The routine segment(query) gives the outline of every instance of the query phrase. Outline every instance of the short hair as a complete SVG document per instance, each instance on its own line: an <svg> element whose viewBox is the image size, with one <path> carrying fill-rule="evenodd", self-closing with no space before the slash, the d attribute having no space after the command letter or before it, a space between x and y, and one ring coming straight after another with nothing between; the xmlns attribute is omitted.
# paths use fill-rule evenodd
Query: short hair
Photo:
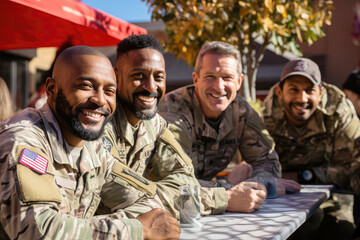
<svg viewBox="0 0 360 240"><path fill-rule="evenodd" d="M108 60L111 65L110 61L106 55L105 55L100 51L92 47L83 45L78 45L76 46L72 46L65 49L56 57L54 65L52 72L52 76L54 79L55 72L59 71L56 69L60 68L61 63L70 64L73 62L71 62L74 57L74 56L83 55L91 55L101 57Z"/></svg>
<svg viewBox="0 0 360 240"><path fill-rule="evenodd" d="M242 71L241 61L240 56L241 58L239 50L232 45L228 43L219 41L213 41L207 43L202 46L198 54L196 61L195 67L195 71L198 75L201 68L202 60L205 54L209 53L223 55L227 55L232 56L237 60L238 64L237 69L238 67L238 74L241 75Z"/></svg>
<svg viewBox="0 0 360 240"><path fill-rule="evenodd" d="M144 34L140 35L132 35L122 40L117 46L117 59L118 59L120 55L124 54L132 50L134 50L146 48L151 48L158 51L159 52L163 55L164 54L164 50L160 43L154 36L147 34Z"/></svg>

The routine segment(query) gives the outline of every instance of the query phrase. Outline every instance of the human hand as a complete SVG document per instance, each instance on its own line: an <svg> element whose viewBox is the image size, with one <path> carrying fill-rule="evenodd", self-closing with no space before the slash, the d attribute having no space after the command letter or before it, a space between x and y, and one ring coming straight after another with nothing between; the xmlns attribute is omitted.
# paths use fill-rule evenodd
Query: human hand
<svg viewBox="0 0 360 240"><path fill-rule="evenodd" d="M155 240L170 239L179 239L181 231L179 225L178 221L169 213L164 210L157 208L145 213L140 215L135 219L139 220L143 227L143 238L146 240L157 239Z"/></svg>
<svg viewBox="0 0 360 240"><path fill-rule="evenodd" d="M227 177L227 182L234 185L239 183L246 179L250 178L252 175L253 170L251 165L247 163L244 161L243 161L238 164L235 167L229 174Z"/></svg>
<svg viewBox="0 0 360 240"><path fill-rule="evenodd" d="M284 195L286 193L286 189L291 189L297 191L295 192L300 192L301 187L300 184L295 181L290 179L278 178L277 181L277 195Z"/></svg>
<svg viewBox="0 0 360 240"><path fill-rule="evenodd" d="M248 212L246 213L252 212L260 208L261 204L263 204L267 194L265 186L263 184L256 182L242 182L236 185L232 188L227 191L228 205L226 210L234 212Z"/></svg>

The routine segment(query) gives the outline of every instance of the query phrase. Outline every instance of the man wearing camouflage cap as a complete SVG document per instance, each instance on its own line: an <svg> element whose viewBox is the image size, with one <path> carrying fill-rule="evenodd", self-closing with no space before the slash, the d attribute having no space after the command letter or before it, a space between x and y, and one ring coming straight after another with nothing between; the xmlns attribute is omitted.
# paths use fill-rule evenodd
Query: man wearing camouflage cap
<svg viewBox="0 0 360 240"><path fill-rule="evenodd" d="M335 184L338 188L353 189L356 193L360 192L360 165L359 147L356 147L356 142L360 135L360 124L352 105L346 98L344 93L336 87L321 81L321 73L316 63L306 58L300 58L288 62L283 69L279 83L272 87L265 101L263 116L266 127L275 141L277 151L282 167L283 177L292 179L302 183L322 183Z"/></svg>
<svg viewBox="0 0 360 240"><path fill-rule="evenodd" d="M239 203L242 212L251 212L259 208L262 203L261 199L266 198L266 192L260 187L256 189L254 180L240 183L241 180L255 176L260 176L264 178L280 178L280 166L277 155L274 149L274 143L269 134L263 125L259 116L251 106L237 94L243 80L239 51L229 43L213 41L203 45L198 55L193 76L194 85L185 86L166 94L164 100L160 105L160 114L169 122L169 129L173 132L185 151L190 157L194 166L196 176L203 186L224 186L227 190L227 194L230 199L235 193L241 196ZM215 182L211 181L218 173L225 169L235 156L239 150L243 160L252 166L253 172L244 176L233 177L231 174L242 168L241 164L228 176L226 182L220 181ZM299 190L299 186L295 183L294 188Z"/></svg>
<svg viewBox="0 0 360 240"><path fill-rule="evenodd" d="M101 134L104 126L116 109L116 80L114 71L107 57L95 49L84 46L76 46L64 50L56 60L52 76L46 79L47 103L39 110L28 108L6 121L0 124L0 190L1 196L0 239L150 239L179 238L180 230L177 220L164 210L156 209L140 215L135 219L128 219L125 212L118 211L116 214L93 216L100 201L99 195L106 178L115 163L114 159L95 141ZM133 190L128 186L128 193Z"/></svg>

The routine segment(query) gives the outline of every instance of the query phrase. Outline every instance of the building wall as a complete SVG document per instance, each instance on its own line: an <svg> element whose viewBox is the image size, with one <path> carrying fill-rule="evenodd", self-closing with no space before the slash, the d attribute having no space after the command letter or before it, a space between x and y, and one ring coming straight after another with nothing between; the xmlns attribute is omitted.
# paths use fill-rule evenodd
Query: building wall
<svg viewBox="0 0 360 240"><path fill-rule="evenodd" d="M331 26L327 26L325 30L326 36L313 44L314 45L309 46L302 44L303 53L305 57L316 58L323 55L323 69L322 67L323 80L341 87L350 72L356 69L360 56L360 50L359 46L355 46L352 40L351 36L355 5L360 2L359 0L333 0L335 8L333 12L332 22Z"/></svg>

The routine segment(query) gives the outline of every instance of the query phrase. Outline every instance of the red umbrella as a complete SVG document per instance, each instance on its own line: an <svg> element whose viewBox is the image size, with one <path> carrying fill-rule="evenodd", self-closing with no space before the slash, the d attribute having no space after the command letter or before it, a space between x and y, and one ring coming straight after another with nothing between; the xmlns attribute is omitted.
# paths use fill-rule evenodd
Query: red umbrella
<svg viewBox="0 0 360 240"><path fill-rule="evenodd" d="M148 32L145 29L121 20L113 16L89 6L78 0L0 0L0 50L46 47L60 47L64 42L69 41L75 45L104 46L116 45L121 40L133 34L144 34Z"/></svg>

